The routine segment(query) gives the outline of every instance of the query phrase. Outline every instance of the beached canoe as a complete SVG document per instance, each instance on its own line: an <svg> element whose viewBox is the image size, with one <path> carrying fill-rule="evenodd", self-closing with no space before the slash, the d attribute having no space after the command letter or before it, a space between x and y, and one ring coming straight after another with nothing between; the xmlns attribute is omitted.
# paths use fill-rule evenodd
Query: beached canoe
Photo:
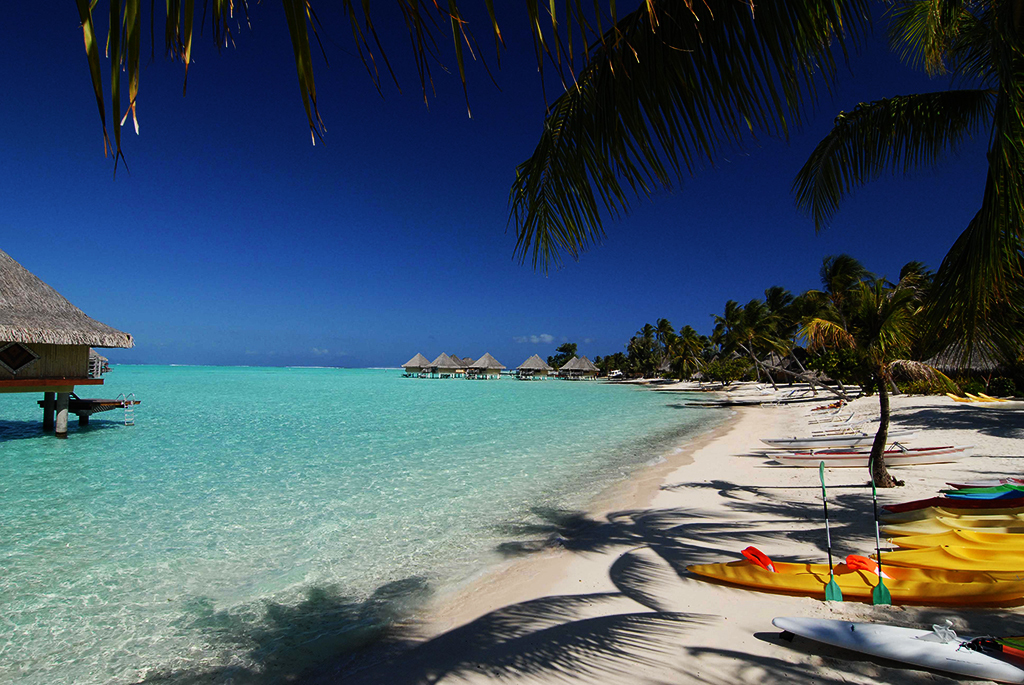
<svg viewBox="0 0 1024 685"><path fill-rule="evenodd" d="M1024 552L1024 534L1016 533L1000 533L955 529L939 533L923 535L896 536L890 539L890 543L905 549L916 549L945 546L953 546L984 549L998 549Z"/></svg>
<svg viewBox="0 0 1024 685"><path fill-rule="evenodd" d="M875 435L861 432L851 433L798 437L764 438L760 441L774 448L790 450L822 449L836 447L854 447L873 444ZM891 440L907 440L916 435L916 431L906 430L890 430L887 437Z"/></svg>
<svg viewBox="0 0 1024 685"><path fill-rule="evenodd" d="M927 605L992 605L1013 602L1024 596L1024 581L1000 580L987 573L969 573L932 569L897 567L886 567L883 558L883 572L888 576L884 582L895 603ZM826 585L830 578L828 565L773 562L775 573L745 560L732 562L688 566L691 573L727 583L772 592L824 598ZM869 601L878 582L877 574L869 571L852 569L841 563L834 566L834 577L845 598L854 598Z"/></svg>
<svg viewBox="0 0 1024 685"><path fill-rule="evenodd" d="M998 498L1019 497L1024 496L1024 486L1017 484L1007 484L949 489L939 491L946 496L953 498L970 498L991 499Z"/></svg>
<svg viewBox="0 0 1024 685"><path fill-rule="evenodd" d="M956 489L960 489L976 487L987 487L1008 484L1024 485L1024 478L1016 477L1007 477L995 479L984 479L959 483L953 482L946 482L949 486Z"/></svg>
<svg viewBox="0 0 1024 685"><path fill-rule="evenodd" d="M897 566L918 568L943 569L955 571L970 571L1019 574L1019 579L1024 581L1024 552L1004 549L985 549L962 547L943 546L919 549L903 549L882 554L883 569Z"/></svg>
<svg viewBox="0 0 1024 685"><path fill-rule="evenodd" d="M822 450L797 451L787 454L772 455L774 459L782 465L817 468L820 463L824 461L826 468L843 467L867 467L870 455L870 449L826 449ZM887 466L894 467L954 462L970 454L973 446L958 447L954 446L936 447L887 449L884 454L884 459Z"/></svg>
<svg viewBox="0 0 1024 685"><path fill-rule="evenodd" d="M901 512L888 512L880 513L879 519L887 523L899 523L943 517L949 519L996 520L1007 521L1024 520L1024 510L1015 507L1011 508L963 509L947 506L938 506Z"/></svg>
<svg viewBox="0 0 1024 685"><path fill-rule="evenodd" d="M991 509L1011 511L1016 509L1024 512L1024 497L1001 500L983 500L961 499L942 497L934 497L903 503L887 505L883 507L887 515L892 514L901 514L928 508L941 507L950 510L958 510Z"/></svg>
<svg viewBox="0 0 1024 685"><path fill-rule="evenodd" d="M925 630L870 623L857 623L839 620L795 617L779 617L772 620L773 625L792 634L822 643L908 664L965 676L1005 683L1024 683L1024 670L1004 659L1002 651L994 640L983 641L964 636L957 636L955 632L944 626L933 626L933 630ZM991 651L982 650L990 644Z"/></svg>
<svg viewBox="0 0 1024 685"><path fill-rule="evenodd" d="M1018 519L968 519L953 517L941 517L885 525L880 528L880 532L888 536L919 535L944 533L950 530L965 530L979 532L1014 534L1024 534L1024 520Z"/></svg>

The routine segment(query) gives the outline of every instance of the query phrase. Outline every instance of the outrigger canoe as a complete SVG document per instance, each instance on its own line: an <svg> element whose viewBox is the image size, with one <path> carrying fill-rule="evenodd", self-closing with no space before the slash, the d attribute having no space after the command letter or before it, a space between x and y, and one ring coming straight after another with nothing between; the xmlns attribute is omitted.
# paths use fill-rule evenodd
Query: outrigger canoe
<svg viewBox="0 0 1024 685"><path fill-rule="evenodd" d="M989 574L902 567L885 567L883 562L884 582L894 601L903 604L934 605L994 605L1015 602L1024 597L1024 581L1000 580ZM746 560L732 562L688 566L691 573L727 583L772 592L824 598L826 585L830 579L828 564L809 564L773 562L775 573ZM878 582L877 574L869 571L852 569L844 563L834 565L834 578L845 597L870 601L874 589Z"/></svg>
<svg viewBox="0 0 1024 685"><path fill-rule="evenodd" d="M853 447L872 444L876 435L861 432L855 433L834 434L802 437L768 438L761 439L762 442L771 447L793 451L808 449L820 449L834 447ZM889 430L888 435L889 440L908 440L917 434L913 430Z"/></svg>
<svg viewBox="0 0 1024 685"><path fill-rule="evenodd" d="M1015 579L1024 580L1024 551L1017 551L1002 549L985 549L961 547L942 546L919 549L907 549L883 553L882 558L883 570L887 571L897 566L910 567L921 569L943 569L955 571L971 571L1006 574L1017 574Z"/></svg>
<svg viewBox="0 0 1024 685"><path fill-rule="evenodd" d="M824 450L796 451L790 454L772 455L773 459L783 465L816 468L824 461L826 468L845 467L867 467L870 456L870 449L826 449ZM897 449L889 448L884 452L884 459L887 466L893 467L953 462L971 454L972 446L957 447L953 446L914 448L901 447Z"/></svg>
<svg viewBox="0 0 1024 685"><path fill-rule="evenodd" d="M984 479L959 483L953 482L946 482L951 488L959 489L977 487L987 487L1008 484L1024 485L1024 478L1016 477L1006 477L995 479Z"/></svg>
<svg viewBox="0 0 1024 685"><path fill-rule="evenodd" d="M947 546L952 546L981 549L992 549L1024 552L1024 534L986 532L957 529L929 535L919 535L897 536L890 539L890 543L904 549L916 549Z"/></svg>

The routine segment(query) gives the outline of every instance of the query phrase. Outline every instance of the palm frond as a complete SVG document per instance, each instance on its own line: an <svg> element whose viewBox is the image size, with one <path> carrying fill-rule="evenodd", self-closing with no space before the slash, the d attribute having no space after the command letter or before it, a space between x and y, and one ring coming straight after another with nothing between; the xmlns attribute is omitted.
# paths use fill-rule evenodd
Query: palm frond
<svg viewBox="0 0 1024 685"><path fill-rule="evenodd" d="M822 318L814 317L805 322L797 335L808 340L808 350L813 351L832 348L839 349L851 349L856 348L856 342L853 336L839 323Z"/></svg>
<svg viewBox="0 0 1024 685"><path fill-rule="evenodd" d="M820 79L830 83L835 71L831 40L841 47L865 25L867 14L864 0L813 2L809 0L771 0L755 5L727 0L700 2L647 2L613 26L595 46L574 85L553 104L534 155L520 165L510 194L511 220L517 231L516 255L543 270L559 264L562 253L574 257L603 238L602 213L614 217L629 211L631 197L644 197L713 162L723 147L738 145L751 131L784 136L800 121L800 104L813 99Z"/></svg>
<svg viewBox="0 0 1024 685"><path fill-rule="evenodd" d="M903 359L898 359L888 363L888 370L891 376L897 379L904 378L910 380L924 380L939 385L947 392L959 392L958 386L941 371L923 362Z"/></svg>
<svg viewBox="0 0 1024 685"><path fill-rule="evenodd" d="M877 178L887 169L907 173L916 167L934 163L942 153L955 151L964 138L973 133L993 114L994 95L988 90L956 90L896 97L858 105L853 111L840 113L831 132L820 142L799 172L793 185L797 206L813 216L816 230L822 230L830 221L840 202L855 187Z"/></svg>

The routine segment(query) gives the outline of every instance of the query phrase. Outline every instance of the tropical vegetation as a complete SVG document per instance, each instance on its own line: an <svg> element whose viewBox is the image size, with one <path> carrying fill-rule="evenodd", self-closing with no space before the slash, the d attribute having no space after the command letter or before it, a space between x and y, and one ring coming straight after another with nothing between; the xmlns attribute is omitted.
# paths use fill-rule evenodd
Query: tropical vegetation
<svg viewBox="0 0 1024 685"><path fill-rule="evenodd" d="M1012 374L1023 376L1019 349L1016 363L1006 366L1005 375L986 379L976 375L960 377L960 388L944 374L924 363L930 347L923 340L930 335L928 311L934 296L934 275L920 262L910 262L902 268L898 280L892 281L869 272L858 260L848 255L826 256L819 272L821 287L796 295L776 285L765 290L764 297L741 305L734 301L726 302L722 314L714 315L711 336L702 336L689 324L676 331L667 318L641 326L620 352L594 359L604 375L617 371L628 377L696 379L727 384L739 380L756 380L767 383L803 381L847 399L850 384L879 397L880 425L872 445L871 474L878 486L889 487L898 484L887 471L884 459L890 414L889 395L895 391L957 392L981 383L979 390L1011 394L1016 387Z"/></svg>

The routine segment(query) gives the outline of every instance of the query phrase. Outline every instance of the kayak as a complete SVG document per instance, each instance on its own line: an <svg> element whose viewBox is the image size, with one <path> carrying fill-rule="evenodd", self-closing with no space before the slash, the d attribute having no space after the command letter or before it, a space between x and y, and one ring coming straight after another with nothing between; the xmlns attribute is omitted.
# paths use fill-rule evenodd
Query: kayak
<svg viewBox="0 0 1024 685"><path fill-rule="evenodd" d="M870 455L870 449L824 449L822 450L798 451L788 454L772 455L774 460L784 465L817 468L822 461L827 468L842 467L867 467ZM953 446L936 447L887 449L884 454L884 459L887 466L893 467L953 462L969 455L974 446L957 447Z"/></svg>
<svg viewBox="0 0 1024 685"><path fill-rule="evenodd" d="M960 517L940 517L911 521L882 526L879 531L889 536L918 535L943 533L955 529L979 532L1014 534L1024 534L1024 520L990 519L967 519Z"/></svg>
<svg viewBox="0 0 1024 685"><path fill-rule="evenodd" d="M990 574L918 568L885 567L883 559L883 571L886 576L884 583L889 590L894 602L905 604L934 605L989 605L1016 602L1024 595L1024 581L998 579ZM774 562L775 573L745 560L732 562L688 566L689 572L708 578L736 585L772 592L824 598L826 585L830 578L828 564ZM834 578L844 597L870 601L878 579L876 574L866 570L852 569L844 563L834 565Z"/></svg>
<svg viewBox="0 0 1024 685"><path fill-rule="evenodd" d="M883 506L886 517L894 514L900 514L933 507L939 507L951 510L975 510L980 509L987 510L1014 511L1024 511L1024 497L1019 497L1015 499L997 500L981 500L959 499L944 497L934 497L910 502Z"/></svg>
<svg viewBox="0 0 1024 685"><path fill-rule="evenodd" d="M990 572L1006 574L1018 574L1018 578L1024 582L1024 552L1005 549L988 549L946 546L904 550L882 553L883 570L896 566L964 571Z"/></svg>
<svg viewBox="0 0 1024 685"><path fill-rule="evenodd" d="M853 433L801 437L765 438L760 441L771 447L790 450L812 449L834 447L852 447L873 444L875 435L859 432ZM890 440L895 439L908 440L917 433L906 429L889 431L888 436Z"/></svg>
<svg viewBox="0 0 1024 685"><path fill-rule="evenodd" d="M888 523L898 523L924 520L942 517L949 519L970 519L982 521L1009 521L1024 520L1024 510L1017 508L961 509L949 507L928 507L928 508L896 513L887 513L880 514L879 519Z"/></svg>
<svg viewBox="0 0 1024 685"><path fill-rule="evenodd" d="M984 479L959 483L951 482L946 482L950 487L958 489L977 487L985 487L996 486L1005 484L1024 485L1024 478L1016 477L1007 477L995 479Z"/></svg>
<svg viewBox="0 0 1024 685"><path fill-rule="evenodd" d="M1024 670L998 656L1001 652L996 640L974 639L964 636L958 636L948 627L936 625L930 630L926 630L871 623L857 623L839 620L792 617L779 617L772 620L773 625L789 633L818 642L912 665L970 677L1005 683L1024 683ZM992 649L991 653L985 649L990 645Z"/></svg>
<svg viewBox="0 0 1024 685"><path fill-rule="evenodd" d="M1000 533L955 529L940 533L921 535L898 536L891 539L891 543L903 549L915 549L945 546L952 546L982 549L998 549L1024 552L1024 534Z"/></svg>

